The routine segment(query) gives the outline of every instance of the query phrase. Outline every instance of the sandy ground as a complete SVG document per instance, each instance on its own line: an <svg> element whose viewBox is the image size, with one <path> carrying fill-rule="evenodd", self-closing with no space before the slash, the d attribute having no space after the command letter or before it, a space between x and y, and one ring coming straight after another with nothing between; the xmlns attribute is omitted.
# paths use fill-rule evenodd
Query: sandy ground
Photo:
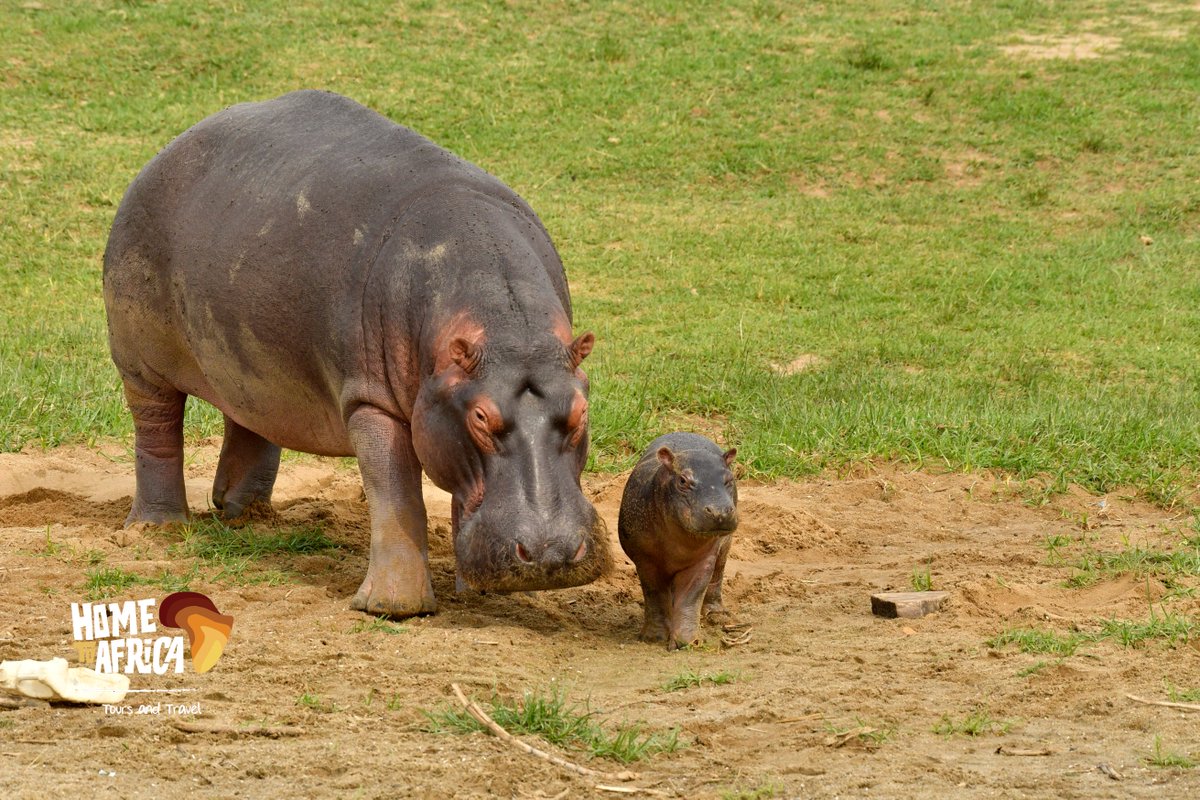
<svg viewBox="0 0 1200 800"><path fill-rule="evenodd" d="M614 573L587 587L532 595L455 595L447 496L427 486L432 563L440 613L405 623L402 634L355 630L365 618L347 606L366 568L367 512L353 463L304 457L285 461L276 493L277 525L319 524L340 547L318 555L274 557L264 565L286 576L279 585L246 585L202 564L192 585L235 619L233 637L215 669L203 674L133 676L133 687L190 689L190 693L137 695L199 703L199 715L106 713L103 708L60 704L0 711L0 796L9 797L384 797L622 797L772 796L785 797L1183 797L1200 793L1200 771L1151 766L1146 760L1158 739L1164 752L1193 752L1200 714L1130 701L1127 694L1164 700L1166 686L1200 688L1198 643L1123 648L1113 642L1092 643L1067 660L987 647L985 641L1010 627L1093 630L1102 618L1144 619L1168 589L1155 580L1121 575L1082 590L1064 587L1071 570L1048 560L1047 537L1061 535L1102 550L1177 541L1186 517L1112 494L1101 511L1098 498L1076 491L1031 508L1023 486L980 474L928 474L890 465L798 483L740 484L742 519L727 572L726 604L753 632L749 642L728 648L712 626L702 647L677 653L635 641L642 608L635 573L616 543L616 518L624 476L585 475L585 488L609 524L617 564ZM170 552L179 532L120 532L133 488L130 454L119 445L0 456L0 659L73 657L69 603L82 601L89 562L148 576L186 570L193 560ZM683 748L633 764L633 781L580 776L519 751L492 736L432 733L423 712L451 706L451 681L482 699L562 688L608 725L640 721L649 732L678 729ZM912 572L930 566L934 587L952 594L943 610L916 621L872 617L869 597L875 590L908 589ZM204 510L218 450L208 443L189 451L188 488L194 510ZM235 727L294 725L299 734L279 738L179 731L172 722L193 719ZM999 724L982 736L936 734L937 723L984 711ZM686 671L737 675L732 683L666 691L663 684ZM622 765L543 745L593 769L618 773ZM136 586L114 596L119 600L166 595L155 587ZM1200 600L1170 599L1172 611L1196 615ZM319 698L317 709L297 703L305 693Z"/></svg>

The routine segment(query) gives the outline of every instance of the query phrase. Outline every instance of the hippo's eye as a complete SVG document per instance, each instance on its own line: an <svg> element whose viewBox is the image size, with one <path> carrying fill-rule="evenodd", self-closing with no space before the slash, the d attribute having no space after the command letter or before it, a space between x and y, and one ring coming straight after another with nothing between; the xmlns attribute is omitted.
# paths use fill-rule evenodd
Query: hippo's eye
<svg viewBox="0 0 1200 800"><path fill-rule="evenodd" d="M496 443L494 434L499 428L499 418L497 414L488 412L482 402L471 408L467 415L466 426L471 437L483 453L496 453Z"/></svg>
<svg viewBox="0 0 1200 800"><path fill-rule="evenodd" d="M684 475L679 475L676 482L679 491L684 492L690 491L692 487L692 482Z"/></svg>

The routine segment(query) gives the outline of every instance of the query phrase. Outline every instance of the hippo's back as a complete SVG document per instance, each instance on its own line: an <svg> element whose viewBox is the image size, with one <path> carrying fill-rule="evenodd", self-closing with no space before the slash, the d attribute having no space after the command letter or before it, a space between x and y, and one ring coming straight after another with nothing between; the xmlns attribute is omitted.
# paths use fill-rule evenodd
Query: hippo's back
<svg viewBox="0 0 1200 800"><path fill-rule="evenodd" d="M246 428L287 447L330 455L349 449L339 403L349 373L366 373L363 310L381 254L413 210L432 197L479 196L522 209L529 208L503 183L418 134L339 94L302 90L265 102L239 104L209 117L178 136L147 164L128 188L116 215L104 257L104 289L113 358L125 379L158 382L210 402ZM401 274L388 285L416 307L426 278L393 257L385 268ZM401 330L412 320L396 319L393 326Z"/></svg>

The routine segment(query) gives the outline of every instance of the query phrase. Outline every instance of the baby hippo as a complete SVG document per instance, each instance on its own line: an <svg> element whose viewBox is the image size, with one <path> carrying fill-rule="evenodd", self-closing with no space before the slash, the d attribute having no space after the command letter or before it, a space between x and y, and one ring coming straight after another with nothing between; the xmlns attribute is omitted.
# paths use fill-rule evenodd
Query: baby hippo
<svg viewBox="0 0 1200 800"><path fill-rule="evenodd" d="M702 605L705 614L722 612L721 583L732 537L737 524L737 490L731 467L737 450L724 451L706 437L689 433L671 433L656 438L645 451L626 484L619 513L619 541L636 568L644 594L644 623L639 638L649 642L665 641L669 651L698 642Z"/></svg>

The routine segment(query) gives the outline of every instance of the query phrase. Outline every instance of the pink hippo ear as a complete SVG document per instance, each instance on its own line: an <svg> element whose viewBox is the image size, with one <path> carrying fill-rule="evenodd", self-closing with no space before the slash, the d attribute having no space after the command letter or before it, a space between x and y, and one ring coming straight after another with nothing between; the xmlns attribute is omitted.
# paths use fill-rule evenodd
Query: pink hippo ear
<svg viewBox="0 0 1200 800"><path fill-rule="evenodd" d="M572 368L577 368L580 364L592 351L595 340L594 334L590 331L582 334L575 339L569 347L572 363Z"/></svg>
<svg viewBox="0 0 1200 800"><path fill-rule="evenodd" d="M673 473L675 472L675 457L673 452L668 446L661 446L656 453L658 459L667 469Z"/></svg>
<svg viewBox="0 0 1200 800"><path fill-rule="evenodd" d="M449 345L449 353L451 360L470 376L478 366L481 356L481 349L478 345L460 337L452 340Z"/></svg>
<svg viewBox="0 0 1200 800"><path fill-rule="evenodd" d="M723 454L723 458L726 465L728 468L732 465L737 454L737 448L731 448Z"/></svg>

